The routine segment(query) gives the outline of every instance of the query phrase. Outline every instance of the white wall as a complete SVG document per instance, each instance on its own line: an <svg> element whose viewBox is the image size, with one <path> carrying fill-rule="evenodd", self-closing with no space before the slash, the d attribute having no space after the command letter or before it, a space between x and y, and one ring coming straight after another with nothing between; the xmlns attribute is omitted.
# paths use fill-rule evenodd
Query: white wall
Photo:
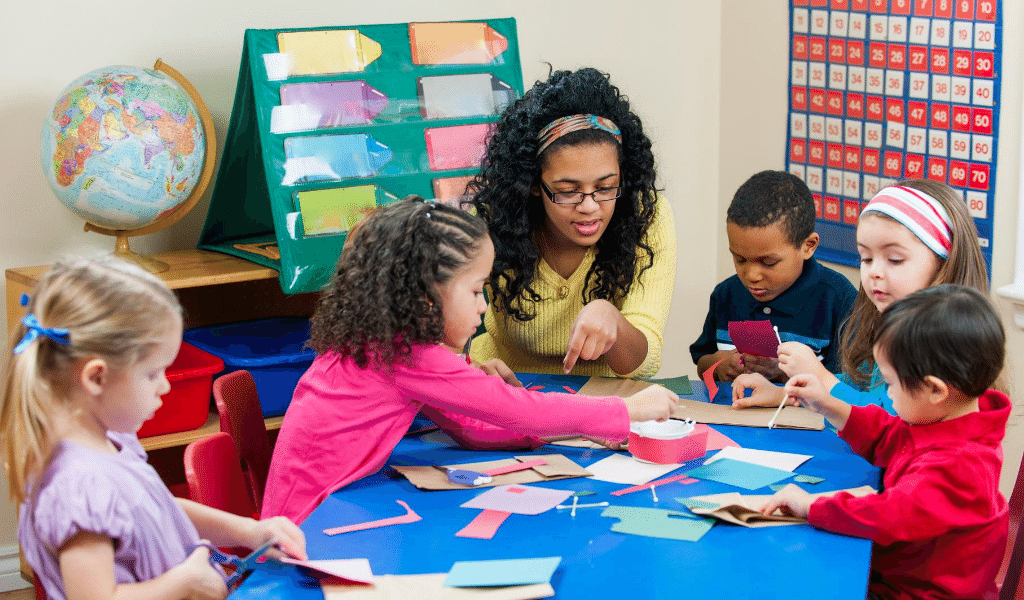
<svg viewBox="0 0 1024 600"><path fill-rule="evenodd" d="M610 73L614 82L631 98L654 142L663 188L676 210L680 257L705 255L720 228L716 214L719 105L719 1L653 2L624 4L610 0L507 0L473 3L462 0L343 2L308 0L296 6L265 0L218 2L183 0L173 3L132 3L98 0L87 4L28 2L5 7L0 30L0 98L0 238L7 240L0 249L0 266L6 268L45 264L68 252L112 250L114 239L82 231L82 222L55 200L41 172L39 134L45 113L67 83L87 71L118 63L149 68L158 57L184 74L195 85L213 114L219 143L223 142L232 106L244 29L516 17L525 85L547 76L549 62L556 68L595 66ZM665 353L663 374L695 373L685 348L702 323L706 295L718 276L711 267L681 261L670 322L670 344ZM166 231L132 240L134 250L148 253L196 246L209 202L205 197L192 213ZM0 498L0 546L15 541L15 510ZM693 11L700 11L701 26L692 28Z"/></svg>

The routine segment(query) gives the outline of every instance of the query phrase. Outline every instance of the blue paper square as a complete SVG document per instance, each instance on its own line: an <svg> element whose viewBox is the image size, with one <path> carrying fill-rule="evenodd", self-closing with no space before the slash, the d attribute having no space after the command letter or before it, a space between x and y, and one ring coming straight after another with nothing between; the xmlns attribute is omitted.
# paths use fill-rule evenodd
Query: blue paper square
<svg viewBox="0 0 1024 600"><path fill-rule="evenodd" d="M687 475L695 478L714 481L751 490L758 489L794 476L793 472L781 470L727 458L723 458L687 472Z"/></svg>

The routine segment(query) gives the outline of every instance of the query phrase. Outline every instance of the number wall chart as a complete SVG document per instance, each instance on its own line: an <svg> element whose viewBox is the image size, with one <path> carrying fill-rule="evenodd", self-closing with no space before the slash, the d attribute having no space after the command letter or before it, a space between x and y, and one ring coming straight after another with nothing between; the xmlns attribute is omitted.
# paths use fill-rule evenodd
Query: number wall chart
<svg viewBox="0 0 1024 600"><path fill-rule="evenodd" d="M790 94L787 169L806 181L815 198L818 231L822 238L818 258L852 266L859 264L854 231L861 208L883 187L902 178L927 178L945 183L962 193L979 231L979 243L991 269L992 219L996 169L1002 30L1000 0L791 0Z"/></svg>

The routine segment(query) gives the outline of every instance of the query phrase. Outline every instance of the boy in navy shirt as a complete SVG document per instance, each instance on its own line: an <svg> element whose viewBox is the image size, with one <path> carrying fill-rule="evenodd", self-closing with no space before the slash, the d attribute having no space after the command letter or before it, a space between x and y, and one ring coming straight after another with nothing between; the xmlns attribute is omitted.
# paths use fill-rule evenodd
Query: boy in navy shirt
<svg viewBox="0 0 1024 600"><path fill-rule="evenodd" d="M710 306L701 335L689 348L699 375L716 363L715 379L729 382L742 373L758 372L773 381L784 382L787 378L778 367L777 359L738 353L729 335L729 321L769 320L777 329L782 341L798 341L811 347L831 372L838 369L837 345L840 328L852 308L857 291L843 275L818 263L813 257L820 238L814 231L815 209L811 192L801 179L787 172L769 170L755 174L738 189L727 211L726 229L736 273L716 286L710 298Z"/></svg>

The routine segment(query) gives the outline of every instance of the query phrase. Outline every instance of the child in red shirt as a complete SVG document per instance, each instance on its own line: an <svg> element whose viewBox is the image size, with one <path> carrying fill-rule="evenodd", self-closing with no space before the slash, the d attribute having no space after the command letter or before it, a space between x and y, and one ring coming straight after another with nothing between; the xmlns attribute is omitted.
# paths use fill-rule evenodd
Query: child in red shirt
<svg viewBox="0 0 1024 600"><path fill-rule="evenodd" d="M988 388L1001 372L1005 355L1005 336L1002 324L986 297L970 287L946 284L920 290L891 305L881 316L875 331L874 358L887 384L897 417L876 406L854 407L831 396L815 375L796 375L786 384L786 393L826 417L856 452L884 470L884 492L859 498L844 492L815 500L794 484L781 489L761 510L767 515L779 508L785 513L806 517L813 527L874 540L868 598L903 599L957 599L998 598L995 580L1007 542L1008 506L998 489L1002 458L1001 444L1011 405L1005 394Z"/></svg>

